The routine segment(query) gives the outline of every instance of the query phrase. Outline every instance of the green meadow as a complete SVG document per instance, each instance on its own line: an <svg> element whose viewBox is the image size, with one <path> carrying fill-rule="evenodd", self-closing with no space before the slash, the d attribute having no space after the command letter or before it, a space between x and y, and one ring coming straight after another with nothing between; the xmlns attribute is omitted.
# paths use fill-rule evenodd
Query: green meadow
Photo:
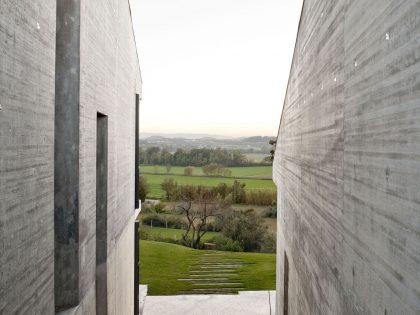
<svg viewBox="0 0 420 315"><path fill-rule="evenodd" d="M255 167L232 167L227 169L232 171L231 177L235 177L237 178L241 177L245 177L265 179L272 179L272 166L257 166ZM165 166L158 166L142 165L140 168L140 172L143 174L151 174L184 175L184 171L185 167L172 166L168 174ZM195 167L194 169L193 176L205 176L203 172L201 167Z"/></svg>
<svg viewBox="0 0 420 315"><path fill-rule="evenodd" d="M275 254L222 252L203 250L196 250L182 246L168 243L140 240L140 284L148 284L148 295L176 295L193 290L194 286L193 281L182 281L178 280L191 276L191 269L196 268L198 262L208 259L209 255L217 255L217 259L222 260L231 260L240 261L241 266L229 280L241 283L240 291L275 290Z"/></svg>
<svg viewBox="0 0 420 315"><path fill-rule="evenodd" d="M276 188L272 180L268 179L247 178L239 179L231 177L217 177L195 176L171 175L143 174L141 175L145 177L150 187L150 192L148 198L156 199L160 199L164 195L164 191L162 190L161 185L165 178L171 177L180 185L192 185L196 186L200 185L208 187L212 187L216 186L221 183L225 183L231 186L235 180L239 180L242 183L246 184L245 189L276 189Z"/></svg>
<svg viewBox="0 0 420 315"><path fill-rule="evenodd" d="M180 229L165 228L155 227L151 227L146 225L142 225L141 229L143 233L147 233L148 239L156 240L163 239L171 239L175 241L181 240L184 230ZM220 235L220 233L218 232L206 232L203 237L202 240L204 242L209 242L213 240L215 236Z"/></svg>

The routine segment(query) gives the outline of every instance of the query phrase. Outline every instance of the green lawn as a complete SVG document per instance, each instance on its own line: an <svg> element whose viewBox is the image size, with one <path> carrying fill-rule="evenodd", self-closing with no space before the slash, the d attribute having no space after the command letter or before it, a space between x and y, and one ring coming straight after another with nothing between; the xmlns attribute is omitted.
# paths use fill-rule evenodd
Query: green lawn
<svg viewBox="0 0 420 315"><path fill-rule="evenodd" d="M142 225L141 228L150 237L153 239L165 238L177 240L181 240L181 237L184 230L178 229L164 228L160 228L156 227L152 228L146 225ZM220 234L221 233L215 232L208 232L203 236L202 241L205 242L211 241L214 237Z"/></svg>
<svg viewBox="0 0 420 315"><path fill-rule="evenodd" d="M255 167L232 167L227 169L232 171L231 177L248 177L253 178L272 179L272 166L257 166ZM139 167L142 174L146 173L151 174L167 174L166 167L164 166L147 166L143 165ZM170 175L183 175L185 167L181 167L173 166L170 171ZM203 176L202 167L195 167L194 171L193 176Z"/></svg>
<svg viewBox="0 0 420 315"><path fill-rule="evenodd" d="M184 291L191 290L191 282L176 280L187 276L194 263L205 255L217 253L222 255L224 259L240 259L244 264L239 270L236 280L240 281L243 285L245 291L262 290L275 290L275 254L245 253L220 252L201 250L196 250L181 246L167 243L147 241L140 241L140 284L148 284L148 295L175 295L180 294Z"/></svg>
<svg viewBox="0 0 420 315"><path fill-rule="evenodd" d="M166 175L144 174L143 175L147 180L151 191L147 198L154 198L159 199L165 194L161 188L161 184L166 177L171 177L181 185L193 185L197 186L200 185L210 187L216 186L220 183L225 183L229 185L232 185L236 178L222 178L198 176ZM237 179L242 183L246 184L246 189L276 189L274 184L272 180L266 179Z"/></svg>

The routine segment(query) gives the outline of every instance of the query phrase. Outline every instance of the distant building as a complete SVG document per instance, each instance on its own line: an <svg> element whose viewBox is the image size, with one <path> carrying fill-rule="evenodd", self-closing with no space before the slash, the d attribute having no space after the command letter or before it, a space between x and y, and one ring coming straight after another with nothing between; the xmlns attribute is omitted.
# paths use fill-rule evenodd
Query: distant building
<svg viewBox="0 0 420 315"><path fill-rule="evenodd" d="M277 314L315 315L370 314L420 314L420 36L420 2L416 0L372 0L335 1L305 0L280 126L274 165L274 179L278 188L278 259Z"/></svg>
<svg viewBox="0 0 420 315"><path fill-rule="evenodd" d="M0 314L133 314L135 302L134 255L135 250L134 223L139 208L135 185L135 156L138 133L138 110L142 84L128 0L96 1L33 0L29 1L1 1L0 6L0 259Z"/></svg>

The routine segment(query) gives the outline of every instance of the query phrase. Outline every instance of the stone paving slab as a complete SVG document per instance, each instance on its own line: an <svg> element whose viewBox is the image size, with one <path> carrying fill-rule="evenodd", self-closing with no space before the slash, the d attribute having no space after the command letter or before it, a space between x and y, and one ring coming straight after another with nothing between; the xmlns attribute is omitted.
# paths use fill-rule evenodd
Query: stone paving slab
<svg viewBox="0 0 420 315"><path fill-rule="evenodd" d="M237 268L240 268L245 266L245 264L235 263L200 263L198 264L192 264L190 268L196 268L202 266L233 266Z"/></svg>
<svg viewBox="0 0 420 315"><path fill-rule="evenodd" d="M199 274L189 275L187 276L192 277L211 277L209 278L216 277L236 277L240 276L236 273L197 273Z"/></svg>
<svg viewBox="0 0 420 315"><path fill-rule="evenodd" d="M267 315L274 314L271 310L270 299L270 291L255 291L257 292L242 293L238 295L189 295L167 296L147 296L143 315L230 315Z"/></svg>
<svg viewBox="0 0 420 315"><path fill-rule="evenodd" d="M207 288L198 288L196 289L192 289L188 291L182 291L178 294L181 295L230 295L237 295L238 291L238 289L244 290L244 288L223 288L219 289Z"/></svg>
<svg viewBox="0 0 420 315"><path fill-rule="evenodd" d="M238 290L245 289L240 287L230 288L225 287L223 288L194 288L191 290L196 293L195 294L199 293L202 294L206 294L206 292L210 292L207 294L216 294L214 295L220 294L222 295L227 293L232 294L237 294ZM188 292L191 293L191 291L187 291L187 293L188 295Z"/></svg>
<svg viewBox="0 0 420 315"><path fill-rule="evenodd" d="M236 293L241 289L243 289L243 285L238 278L238 272L245 264L243 261L237 258L231 259L226 258L222 253L212 253L193 261L188 272L183 274L177 281L189 281L191 285L191 288L182 292L183 295L190 294L227 294ZM197 287L204 287L204 289L197 289Z"/></svg>
<svg viewBox="0 0 420 315"><path fill-rule="evenodd" d="M206 266L200 265L202 266L198 266L198 268L203 269L237 269L242 266L234 265L214 265Z"/></svg>
<svg viewBox="0 0 420 315"><path fill-rule="evenodd" d="M176 279L179 281L225 281L230 279L228 278L213 278L210 277L206 278L184 278Z"/></svg>
<svg viewBox="0 0 420 315"><path fill-rule="evenodd" d="M224 269L216 269L212 270L191 270L190 273L224 273L222 272L228 273L235 272L238 270L234 269L228 269L230 270Z"/></svg>
<svg viewBox="0 0 420 315"><path fill-rule="evenodd" d="M232 287L243 286L243 283L233 282L216 282L212 283L194 283L191 285L196 286L212 286L216 287L220 286L227 287Z"/></svg>

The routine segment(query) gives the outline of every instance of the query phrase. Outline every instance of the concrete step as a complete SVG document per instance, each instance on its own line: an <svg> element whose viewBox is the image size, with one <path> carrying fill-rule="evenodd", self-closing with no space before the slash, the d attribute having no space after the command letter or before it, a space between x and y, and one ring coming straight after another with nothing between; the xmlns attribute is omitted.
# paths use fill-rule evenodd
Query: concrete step
<svg viewBox="0 0 420 315"><path fill-rule="evenodd" d="M210 290L205 288L186 291L186 295L168 296L148 296L146 302L143 315L177 315L181 314L186 315L267 315L274 314L274 294L268 291L234 294L233 289L221 289L221 291ZM195 295L190 295L192 291ZM213 294L219 292L222 294ZM240 290L238 287L236 290Z"/></svg>

